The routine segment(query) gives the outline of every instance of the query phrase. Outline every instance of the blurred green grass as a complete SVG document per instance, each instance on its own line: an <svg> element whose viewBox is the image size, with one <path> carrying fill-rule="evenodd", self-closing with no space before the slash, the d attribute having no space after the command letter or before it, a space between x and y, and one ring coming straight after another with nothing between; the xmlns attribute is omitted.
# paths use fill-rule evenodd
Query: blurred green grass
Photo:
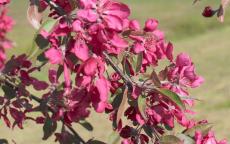
<svg viewBox="0 0 230 144"><path fill-rule="evenodd" d="M196 119L205 118L216 125L214 127L219 138L227 137L230 141L230 126L229 122L230 118L230 66L229 68L230 60L230 43L229 39L230 35L230 12L228 12L224 24L220 23L214 18L206 19L201 16L201 13L205 5L210 4L218 7L218 1L214 0L204 1L196 5L192 5L192 0L140 0L124 0L122 1L129 4L133 12L131 17L140 20L144 25L144 20L148 18L155 18L159 20L160 24L160 29L164 30L166 35L167 39L173 42L175 46L176 53L183 52L189 53L193 59L197 68L197 72L205 78L206 82L202 87L195 90L191 90L192 95L203 101L197 102L196 109L197 114ZM15 27L12 33L9 34L9 37L16 42L16 48L8 51L9 56L15 53L19 54L27 51L31 47L32 43L33 35L35 32L26 20L27 1L19 0L12 0L12 3L10 13L16 21ZM0 138L14 139L19 144L25 144L29 143L38 144L51 143L55 140L52 137L48 142L41 141L42 128L29 122L25 122L25 130L22 131L17 129L13 131L7 129L0 121ZM95 133L91 133L81 129L78 125L76 127L85 138L98 137L103 140L106 139L111 132L111 128L110 123L104 120L108 116L92 114L94 115L88 120L95 125ZM44 77L43 75L39 75L39 77Z"/></svg>

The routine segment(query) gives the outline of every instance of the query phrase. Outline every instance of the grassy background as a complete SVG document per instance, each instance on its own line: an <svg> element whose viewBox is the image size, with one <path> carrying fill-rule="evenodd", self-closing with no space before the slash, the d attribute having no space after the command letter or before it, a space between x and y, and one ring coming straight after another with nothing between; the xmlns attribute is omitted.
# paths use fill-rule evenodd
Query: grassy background
<svg viewBox="0 0 230 144"><path fill-rule="evenodd" d="M196 110L198 114L198 118L206 118L215 125L214 129L216 130L218 137L226 137L230 141L230 126L229 122L230 118L230 67L229 68L230 60L230 39L230 13L228 12L225 23L221 24L214 18L210 19L206 19L201 16L202 9L207 3L218 7L216 0L203 1L203 2L196 5L192 5L192 0L122 0L129 4L133 12L131 17L140 20L143 24L145 19L153 17L158 19L160 22L160 29L164 30L168 40L172 41L175 45L176 53L183 52L189 53L193 59L197 67L197 72L205 78L206 82L201 88L191 91L193 95L202 100L203 101L197 103ZM17 24L12 32L8 36L16 42L16 47L8 52L9 57L13 53L22 53L31 47L34 30L31 27L26 20L27 0L13 0L12 3L10 13L15 19ZM19 144L27 144L31 143L36 144L53 143L54 137L45 142L41 140L42 134L42 128L33 123L27 122L25 124L25 130L21 131L16 128L14 131L7 129L4 124L0 121L0 138L7 138L9 141L14 140ZM88 120L95 125L95 133L91 133L81 129L78 125L76 129L80 130L84 138L98 137L104 141L109 136L111 127L109 122L106 122L107 116L92 114L94 115Z"/></svg>

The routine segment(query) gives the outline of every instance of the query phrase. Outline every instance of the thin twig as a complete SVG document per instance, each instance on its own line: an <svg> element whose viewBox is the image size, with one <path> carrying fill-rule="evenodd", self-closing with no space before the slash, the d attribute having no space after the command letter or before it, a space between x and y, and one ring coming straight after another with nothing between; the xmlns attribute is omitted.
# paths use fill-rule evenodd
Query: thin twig
<svg viewBox="0 0 230 144"><path fill-rule="evenodd" d="M66 14L66 13L64 9L63 9L55 3L53 1L49 0L45 0L50 6L52 8L61 16L67 15Z"/></svg>
<svg viewBox="0 0 230 144"><path fill-rule="evenodd" d="M106 52L103 52L103 56L104 55L107 62L108 63L112 66L112 67L121 77L128 85L133 85L133 83L131 79L129 78L131 77L126 76L128 75L123 74L122 70L115 64Z"/></svg>
<svg viewBox="0 0 230 144"><path fill-rule="evenodd" d="M155 132L153 133L158 141L160 140L160 136L159 136L157 131L153 126L152 130Z"/></svg>

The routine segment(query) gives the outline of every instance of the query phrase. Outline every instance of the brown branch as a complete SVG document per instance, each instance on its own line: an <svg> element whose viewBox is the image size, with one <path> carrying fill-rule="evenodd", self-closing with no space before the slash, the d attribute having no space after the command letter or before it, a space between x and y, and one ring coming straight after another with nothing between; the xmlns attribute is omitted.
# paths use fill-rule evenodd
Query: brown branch
<svg viewBox="0 0 230 144"><path fill-rule="evenodd" d="M112 67L121 77L128 85L133 85L133 83L131 79L130 80L130 76L129 78L126 74L124 74L120 68L115 64L106 52L103 52L103 56L104 55L107 62L108 63L112 66Z"/></svg>
<svg viewBox="0 0 230 144"><path fill-rule="evenodd" d="M52 8L61 16L67 15L66 14L66 13L64 9L63 9L51 0L45 0L50 6Z"/></svg>

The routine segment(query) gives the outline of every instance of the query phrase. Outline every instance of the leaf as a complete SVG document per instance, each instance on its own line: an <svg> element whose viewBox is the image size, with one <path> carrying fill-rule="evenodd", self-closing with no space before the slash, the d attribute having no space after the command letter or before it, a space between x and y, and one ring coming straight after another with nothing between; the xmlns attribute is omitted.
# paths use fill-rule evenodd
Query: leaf
<svg viewBox="0 0 230 144"><path fill-rule="evenodd" d="M8 144L8 141L5 139L0 139L0 144Z"/></svg>
<svg viewBox="0 0 230 144"><path fill-rule="evenodd" d="M43 129L44 134L43 139L44 140L46 140L56 131L57 127L57 122L52 120L53 119L47 118L44 124Z"/></svg>
<svg viewBox="0 0 230 144"><path fill-rule="evenodd" d="M165 69L159 72L158 77L160 81L162 81L166 80L168 72L168 67L165 68Z"/></svg>
<svg viewBox="0 0 230 144"><path fill-rule="evenodd" d="M6 62L5 67L3 70L4 71L2 72L6 74L12 71L13 69L19 65L19 63L16 59L15 61L15 57L13 56L12 55L11 59Z"/></svg>
<svg viewBox="0 0 230 144"><path fill-rule="evenodd" d="M44 53L42 53L38 55L37 58L38 61L44 63L48 61L49 60L45 57Z"/></svg>
<svg viewBox="0 0 230 144"><path fill-rule="evenodd" d="M183 144L183 142L177 137L173 135L168 135L161 137L160 142L160 144Z"/></svg>
<svg viewBox="0 0 230 144"><path fill-rule="evenodd" d="M137 59L135 70L137 74L140 70L141 70L143 58L143 52L142 52L138 54Z"/></svg>
<svg viewBox="0 0 230 144"><path fill-rule="evenodd" d="M44 49L45 48L49 45L49 41L46 39L40 34L39 33L35 39L35 41L37 45L40 49Z"/></svg>
<svg viewBox="0 0 230 144"><path fill-rule="evenodd" d="M153 69L152 73L151 74L151 79L153 82L155 86L160 87L161 85L161 81L160 81L158 76L155 70Z"/></svg>
<svg viewBox="0 0 230 144"><path fill-rule="evenodd" d="M230 2L230 0L221 0L221 4L218 10L217 15L218 19L220 22L224 22L224 17L226 9Z"/></svg>
<svg viewBox="0 0 230 144"><path fill-rule="evenodd" d="M28 53L29 59L31 59L35 57L37 57L41 55L42 55L44 50L43 49L47 47L49 44L49 42L40 34L41 30L45 30L46 32L50 32L57 22L57 20L55 19L50 19L46 21L45 21L40 27L38 31L35 33L32 45L29 49L27 53Z"/></svg>
<svg viewBox="0 0 230 144"><path fill-rule="evenodd" d="M58 68L57 73L57 81L59 79L64 70L64 68L61 64Z"/></svg>
<svg viewBox="0 0 230 144"><path fill-rule="evenodd" d="M8 99L12 99L16 97L16 95L17 95L15 90L11 87L7 85L3 85L2 88L2 89L4 92L6 98Z"/></svg>
<svg viewBox="0 0 230 144"><path fill-rule="evenodd" d="M124 113L126 106L128 102L127 103L128 95L128 86L125 86L124 91L123 89L122 100L118 108L116 119L116 124L118 125L119 122Z"/></svg>
<svg viewBox="0 0 230 144"><path fill-rule="evenodd" d="M151 127L152 126L144 125L143 128L144 132L151 138L153 138L153 131Z"/></svg>
<svg viewBox="0 0 230 144"><path fill-rule="evenodd" d="M41 25L42 19L42 11L39 11L39 0L31 0L30 4L27 11L27 18L30 23L35 29L39 29Z"/></svg>
<svg viewBox="0 0 230 144"><path fill-rule="evenodd" d="M156 90L158 91L158 92L163 95L167 97L181 108L184 109L186 109L184 104L179 95L174 92L171 91L167 89L161 88Z"/></svg>
<svg viewBox="0 0 230 144"><path fill-rule="evenodd" d="M173 128L166 124L164 124L165 129L169 131L172 131L173 129Z"/></svg>
<svg viewBox="0 0 230 144"><path fill-rule="evenodd" d="M145 96L142 95L138 97L138 108L142 116L145 120L147 119L146 116L145 112L146 106L146 100Z"/></svg>
<svg viewBox="0 0 230 144"><path fill-rule="evenodd" d="M93 126L88 122L84 120L85 121L80 121L79 124L89 131L93 131Z"/></svg>
<svg viewBox="0 0 230 144"><path fill-rule="evenodd" d="M182 134L177 134L177 136L182 142L183 140L183 144L195 144L195 141L190 137L186 135Z"/></svg>
<svg viewBox="0 0 230 144"><path fill-rule="evenodd" d="M195 136L195 132L197 131L201 131L202 135L207 135L210 130L212 129L212 125L210 124L199 124L191 128L184 131L183 134L190 136L190 137L194 137Z"/></svg>
<svg viewBox="0 0 230 144"><path fill-rule="evenodd" d="M124 58L123 67L123 69L124 73L128 75L129 77L131 74L131 70L129 64L129 62L127 58Z"/></svg>
<svg viewBox="0 0 230 144"><path fill-rule="evenodd" d="M123 59L126 54L126 52L121 52L123 53L118 54L117 59L117 64L120 64L121 63Z"/></svg>

